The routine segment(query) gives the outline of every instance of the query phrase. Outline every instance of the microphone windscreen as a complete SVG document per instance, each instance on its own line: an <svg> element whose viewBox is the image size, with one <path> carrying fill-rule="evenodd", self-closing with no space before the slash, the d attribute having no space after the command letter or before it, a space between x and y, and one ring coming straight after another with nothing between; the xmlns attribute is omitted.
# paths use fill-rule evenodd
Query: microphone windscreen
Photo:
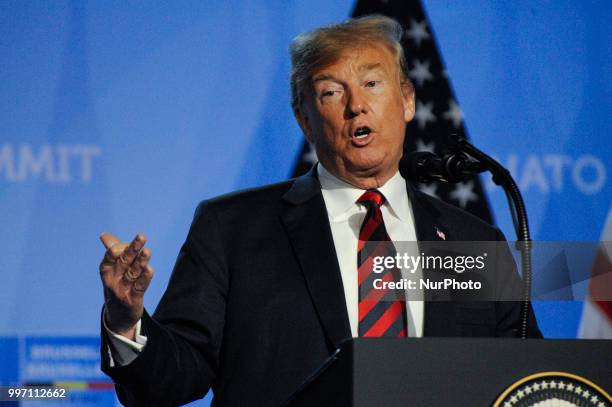
<svg viewBox="0 0 612 407"><path fill-rule="evenodd" d="M428 182L434 179L431 174L432 170L432 164L433 164L440 159L433 153L425 151L417 151L404 154L400 161L399 168L400 173L404 179L417 182Z"/></svg>

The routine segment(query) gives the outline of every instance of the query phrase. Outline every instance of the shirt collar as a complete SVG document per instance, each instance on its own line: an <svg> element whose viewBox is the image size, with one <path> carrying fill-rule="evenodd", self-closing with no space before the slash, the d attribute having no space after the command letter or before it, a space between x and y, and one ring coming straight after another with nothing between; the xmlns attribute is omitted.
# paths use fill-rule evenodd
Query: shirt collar
<svg viewBox="0 0 612 407"><path fill-rule="evenodd" d="M355 201L366 191L350 184L340 179L331 173L319 162L317 166L317 172L319 179L325 198L326 207L332 221L336 220L351 210L360 207ZM401 221L406 221L410 220L410 209L405 179L403 179L398 171L394 176L378 189L386 198L384 206L388 208L390 213Z"/></svg>

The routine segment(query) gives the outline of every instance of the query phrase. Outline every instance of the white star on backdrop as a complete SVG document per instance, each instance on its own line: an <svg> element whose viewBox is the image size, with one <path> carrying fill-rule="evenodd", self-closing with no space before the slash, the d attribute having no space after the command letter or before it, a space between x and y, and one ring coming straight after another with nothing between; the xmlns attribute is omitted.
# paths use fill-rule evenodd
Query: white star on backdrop
<svg viewBox="0 0 612 407"><path fill-rule="evenodd" d="M419 184L419 190L424 193L428 195L439 199L440 198L437 194L436 192L437 188L437 184L435 183L432 183L428 184Z"/></svg>
<svg viewBox="0 0 612 407"><path fill-rule="evenodd" d="M457 200L462 208L465 208L468 202L472 201L474 202L478 201L478 197L473 191L474 184L472 180L464 183L463 182L457 183L455 189L449 193L449 197L455 200Z"/></svg>
<svg viewBox="0 0 612 407"><path fill-rule="evenodd" d="M424 129L428 121L432 123L436 121L436 117L433 113L433 102L429 102L424 104L421 101L417 100L417 104L415 116L414 116L418 123L420 129Z"/></svg>
<svg viewBox="0 0 612 407"><path fill-rule="evenodd" d="M308 151L302 155L303 160L309 163L314 164L318 161L318 158L315 150L313 145L309 145Z"/></svg>
<svg viewBox="0 0 612 407"><path fill-rule="evenodd" d="M416 59L414 61L414 67L409 73L410 77L414 79L419 87L422 87L426 80L433 80L433 76L429 70L430 65L430 61L422 62Z"/></svg>
<svg viewBox="0 0 612 407"><path fill-rule="evenodd" d="M408 38L412 39L413 43L418 47L420 47L422 41L431 38L427 30L427 25L426 21L417 22L416 20L412 19L410 23L410 28L404 33Z"/></svg>
<svg viewBox="0 0 612 407"><path fill-rule="evenodd" d="M458 105L454 100L450 99L449 102L449 110L443 113L443 117L448 120L451 120L455 128L459 127L463 118L462 112Z"/></svg>
<svg viewBox="0 0 612 407"><path fill-rule="evenodd" d="M429 143L424 143L423 139L418 139L416 142L416 150L420 152L423 151L431 152L433 153L435 149L435 145L433 141Z"/></svg>

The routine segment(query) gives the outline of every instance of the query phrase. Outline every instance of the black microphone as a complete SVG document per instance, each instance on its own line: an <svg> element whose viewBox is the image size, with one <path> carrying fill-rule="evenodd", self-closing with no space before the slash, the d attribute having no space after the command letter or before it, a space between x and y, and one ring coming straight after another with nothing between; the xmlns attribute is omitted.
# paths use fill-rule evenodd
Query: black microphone
<svg viewBox="0 0 612 407"><path fill-rule="evenodd" d="M471 159L465 154L461 152L455 152L446 154L441 157L433 153L424 151L412 152L402 157L399 167L401 175L407 180L423 183L428 183L433 181L452 182L459 182L464 180L473 175L485 170L484 165Z"/></svg>

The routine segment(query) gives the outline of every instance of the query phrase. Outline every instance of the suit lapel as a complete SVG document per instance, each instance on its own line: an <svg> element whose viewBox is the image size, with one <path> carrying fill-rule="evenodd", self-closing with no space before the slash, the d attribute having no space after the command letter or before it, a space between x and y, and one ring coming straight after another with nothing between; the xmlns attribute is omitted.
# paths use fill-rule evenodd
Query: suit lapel
<svg viewBox="0 0 612 407"><path fill-rule="evenodd" d="M428 205L423 194L415 190L415 188L409 183L407 183L407 189L412 209L414 219L417 238L418 241L433 241L440 240L436 232L439 227L436 225L436 221L439 215L438 211L430 205Z"/></svg>
<svg viewBox="0 0 612 407"><path fill-rule="evenodd" d="M316 173L316 166L309 173L296 179L289 191L282 198L287 204L287 209L280 216L302 271L313 302L332 348L337 348L342 340L351 337L351 332L341 276L325 205ZM443 226L437 224L439 213L412 185L406 184L414 216L417 239L421 241L442 241L438 231L442 231L448 241L449 235ZM454 307L447 301L435 301L431 292L425 292L424 336L445 336L455 331L454 320Z"/></svg>
<svg viewBox="0 0 612 407"><path fill-rule="evenodd" d="M424 309L424 319L423 336L453 336L457 334L457 328L455 322L455 306L446 292L442 291L428 291L424 293L425 304ZM440 213L436 208L427 202L427 198L422 193L418 191L409 183L407 183L407 188L412 208L418 242L432 242L452 239L452 235L449 235L449 231L442 225L439 222ZM427 278L427 274L422 277Z"/></svg>
<svg viewBox="0 0 612 407"><path fill-rule="evenodd" d="M351 333L342 281L336 253L325 205L314 167L311 171L302 177L296 179L292 187L282 199L288 204L286 211L280 216L299 263L312 299L324 329L333 348L337 348L342 340L351 337Z"/></svg>

